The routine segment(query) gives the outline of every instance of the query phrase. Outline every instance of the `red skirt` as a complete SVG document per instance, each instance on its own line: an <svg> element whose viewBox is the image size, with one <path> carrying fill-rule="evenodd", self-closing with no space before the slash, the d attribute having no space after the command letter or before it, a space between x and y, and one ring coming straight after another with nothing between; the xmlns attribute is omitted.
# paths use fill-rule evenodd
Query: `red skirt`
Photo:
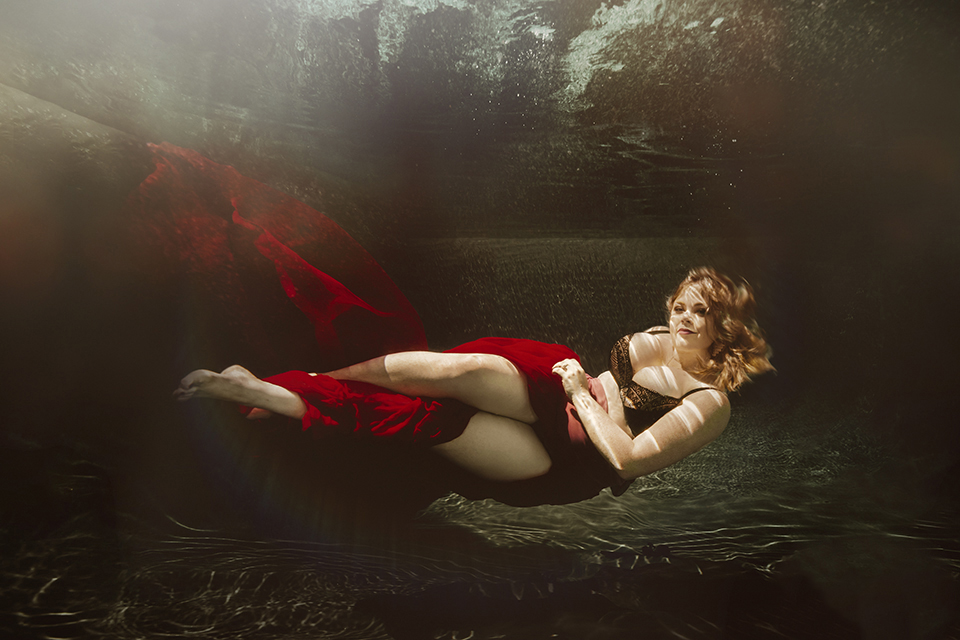
<svg viewBox="0 0 960 640"><path fill-rule="evenodd" d="M531 426L551 459L551 468L545 475L526 480L507 482L486 480L463 471L449 470L445 475L451 489L471 499L491 498L517 506L570 503L594 497L606 486L619 495L628 485L593 447L564 391L559 377L552 373L553 365L560 360L578 357L566 346L519 339L486 338L463 344L449 351L455 353L483 353L501 356L512 362L525 378L531 404L539 419ZM452 440L461 435L477 409L454 399L406 396L369 383L336 380L320 374L291 371L265 379L299 394L307 405L307 412L302 420L303 429L318 435L348 433L360 438L390 439L429 447ZM605 407L606 398L599 382L591 378L591 393Z"/></svg>

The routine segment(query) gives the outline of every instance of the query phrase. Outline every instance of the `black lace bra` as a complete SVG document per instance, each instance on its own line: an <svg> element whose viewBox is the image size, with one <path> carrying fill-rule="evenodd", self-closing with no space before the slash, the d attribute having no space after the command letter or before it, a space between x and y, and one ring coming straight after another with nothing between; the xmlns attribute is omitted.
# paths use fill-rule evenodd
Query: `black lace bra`
<svg viewBox="0 0 960 640"><path fill-rule="evenodd" d="M633 334L622 337L613 347L610 357L610 370L619 388L625 416L628 425L635 436L640 434L671 410L680 405L683 399L695 392L712 389L712 387L701 387L689 391L679 398L664 395L640 385L633 380L634 373L629 353L629 347ZM653 334L668 333L664 330L649 331Z"/></svg>

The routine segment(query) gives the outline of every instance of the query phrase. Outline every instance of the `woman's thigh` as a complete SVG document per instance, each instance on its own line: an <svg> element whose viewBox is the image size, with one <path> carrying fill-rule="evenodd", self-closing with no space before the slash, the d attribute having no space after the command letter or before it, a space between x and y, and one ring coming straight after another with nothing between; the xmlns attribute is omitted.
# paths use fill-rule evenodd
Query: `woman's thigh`
<svg viewBox="0 0 960 640"><path fill-rule="evenodd" d="M411 395L455 398L482 411L529 423L536 422L537 417L530 403L526 379L509 360L501 356L479 353L466 354L454 353L413 352L388 355L384 363L389 377L394 384L386 385L397 391Z"/></svg>
<svg viewBox="0 0 960 640"><path fill-rule="evenodd" d="M498 481L515 481L528 479L545 474L551 468L551 459L529 424L506 417L481 411L473 416L462 435L451 441L435 446L432 450L465 469L483 478Z"/></svg>

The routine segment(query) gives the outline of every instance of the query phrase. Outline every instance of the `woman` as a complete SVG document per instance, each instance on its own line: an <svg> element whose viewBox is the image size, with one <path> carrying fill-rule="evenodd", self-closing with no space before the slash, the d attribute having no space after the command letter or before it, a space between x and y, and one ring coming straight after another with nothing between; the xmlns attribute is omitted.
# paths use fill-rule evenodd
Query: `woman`
<svg viewBox="0 0 960 640"><path fill-rule="evenodd" d="M473 498L492 497L516 505L571 502L592 497L606 486L619 496L633 479L673 464L717 438L727 424L730 411L726 393L739 387L751 375L770 370L769 351L752 318L753 298L751 290L706 267L692 270L668 300L668 325L623 337L611 352L611 369L595 379L586 375L575 354L566 347L524 340L492 338L475 341L443 353L420 351L391 354L325 374L289 372L261 380L237 365L218 373L198 369L184 378L175 394L180 401L199 396L233 401L251 407L251 419L277 414L301 420L305 429L354 432L358 435L393 438L425 445L469 473L456 491Z"/></svg>

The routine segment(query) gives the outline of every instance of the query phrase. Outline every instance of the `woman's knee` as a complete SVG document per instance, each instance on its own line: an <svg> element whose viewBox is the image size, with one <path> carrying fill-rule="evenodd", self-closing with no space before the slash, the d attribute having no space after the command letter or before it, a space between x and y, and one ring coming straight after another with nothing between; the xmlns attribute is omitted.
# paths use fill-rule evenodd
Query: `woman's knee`
<svg viewBox="0 0 960 640"><path fill-rule="evenodd" d="M465 375L480 375L487 374L510 375L519 375L519 373L514 365L508 360L501 356L489 354L464 354L469 360L465 365Z"/></svg>
<svg viewBox="0 0 960 640"><path fill-rule="evenodd" d="M458 354L460 357L450 378L467 393L481 393L487 391L502 393L514 387L525 388L523 377L510 361L500 356L487 354Z"/></svg>
<svg viewBox="0 0 960 640"><path fill-rule="evenodd" d="M474 354L445 353L438 354L432 369L433 378L460 381L468 384L493 375L508 375L517 371L509 361L502 357L488 354Z"/></svg>

